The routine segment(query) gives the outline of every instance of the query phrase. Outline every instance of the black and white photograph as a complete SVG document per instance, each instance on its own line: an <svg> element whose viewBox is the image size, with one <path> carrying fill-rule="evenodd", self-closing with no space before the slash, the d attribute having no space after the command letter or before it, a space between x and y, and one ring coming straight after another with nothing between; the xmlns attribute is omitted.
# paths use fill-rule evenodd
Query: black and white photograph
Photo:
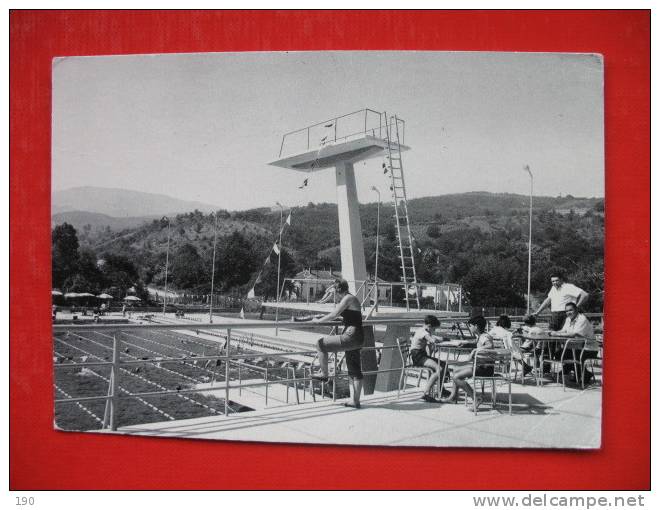
<svg viewBox="0 0 660 510"><path fill-rule="evenodd" d="M61 431L236 441L381 446L559 449L599 449L603 385L605 189L603 75L606 63L599 54L552 53L398 51L307 51L73 56L52 61L52 345L54 428Z"/></svg>

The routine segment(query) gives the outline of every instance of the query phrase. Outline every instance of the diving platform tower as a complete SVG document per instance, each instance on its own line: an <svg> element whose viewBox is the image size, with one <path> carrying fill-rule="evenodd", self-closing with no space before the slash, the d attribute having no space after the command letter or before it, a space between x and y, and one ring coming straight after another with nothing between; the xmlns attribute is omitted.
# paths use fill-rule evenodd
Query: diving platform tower
<svg viewBox="0 0 660 510"><path fill-rule="evenodd" d="M310 173L329 168L335 168L340 241L341 269L343 279L348 280L350 293L356 294L360 282L367 280L367 274L354 168L355 163L375 157L388 157L410 149L399 141L399 134L404 131L405 122L394 117L388 119L387 114L368 109L364 109L287 133L283 136L278 159L268 164L305 173Z"/></svg>

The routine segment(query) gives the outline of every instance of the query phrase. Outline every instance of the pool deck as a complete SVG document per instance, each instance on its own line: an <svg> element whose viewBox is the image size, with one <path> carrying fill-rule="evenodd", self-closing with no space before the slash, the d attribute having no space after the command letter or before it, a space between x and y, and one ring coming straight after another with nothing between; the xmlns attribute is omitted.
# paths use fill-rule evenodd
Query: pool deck
<svg viewBox="0 0 660 510"><path fill-rule="evenodd" d="M396 392L378 393L363 397L361 410L343 407L344 400L334 402L328 398L287 405L275 400L271 407L257 411L220 416L128 426L118 429L118 434L240 441L258 441L282 443L302 443L385 446L528 448L599 448L601 439L601 387L596 385L585 389L568 388L564 391L560 384L550 383L543 386L513 384L513 413L509 416L505 393L498 394L498 407L492 411L488 395L476 415L463 404L429 404L420 399L422 392L416 388L408 388L398 399Z"/></svg>

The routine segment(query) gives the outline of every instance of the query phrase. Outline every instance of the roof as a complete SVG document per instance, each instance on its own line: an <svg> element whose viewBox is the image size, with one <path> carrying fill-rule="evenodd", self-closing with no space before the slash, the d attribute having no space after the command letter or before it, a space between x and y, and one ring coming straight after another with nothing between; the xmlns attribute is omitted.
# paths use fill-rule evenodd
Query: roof
<svg viewBox="0 0 660 510"><path fill-rule="evenodd" d="M295 275L295 279L308 279L329 280L333 280L337 278L341 278L341 272L337 271L320 270L314 269L308 268L310 269L305 269Z"/></svg>

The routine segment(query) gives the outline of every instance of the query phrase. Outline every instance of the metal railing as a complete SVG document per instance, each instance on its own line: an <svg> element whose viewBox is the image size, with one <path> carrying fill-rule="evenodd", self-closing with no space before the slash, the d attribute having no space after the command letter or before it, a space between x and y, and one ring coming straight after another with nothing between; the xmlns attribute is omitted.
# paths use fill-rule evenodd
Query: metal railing
<svg viewBox="0 0 660 510"><path fill-rule="evenodd" d="M325 120L306 127L285 133L282 138L279 156L295 154L320 148L330 143L344 142L366 136L370 136L384 140L387 139L387 129L395 129L393 117L391 122L385 122L386 113L367 108ZM405 143L405 122L401 119L397 119L401 143Z"/></svg>
<svg viewBox="0 0 660 510"><path fill-rule="evenodd" d="M55 370L96 367L110 367L110 374L107 394L96 396L77 396L55 399L55 405L104 401L106 405L102 422L103 428L117 430L117 416L121 400L167 395L184 395L193 393L224 392L224 414L228 415L230 411L230 390L242 391L247 388L265 387L267 400L268 386L274 384L285 384L294 386L298 403L298 384L309 384L312 395L315 401L315 394L312 387L311 369L316 355L316 350L284 350L271 353L231 353L232 341L239 343L255 336L238 331L248 329L274 329L278 324L273 321L242 321L241 323L187 324L139 324L53 325L53 334L64 333L74 334L84 332L103 333L112 337L112 361L89 361L57 364L53 365ZM220 361L224 364L224 386L201 388L189 388L165 389L156 391L130 392L122 389L119 384L120 374L124 367L133 367L137 365L197 362ZM226 331L225 335L219 335L225 340L224 353L204 355L169 357L164 356L136 359L120 359L121 352L119 334L133 331L148 330L161 330L172 331L183 330L201 332L217 333L218 329ZM311 358L309 365L304 367L303 372L310 376L298 377L286 369L286 377L273 380L268 379L269 370L239 361L260 358L285 358L293 356L306 356ZM264 374L264 382L244 382L241 375L237 384L231 381L231 366L260 371ZM365 326L387 325L392 324L414 326L422 324L420 319L382 319L366 321ZM326 327L333 323L324 323L320 326L307 323L287 323L287 329L310 329L310 327ZM333 361L335 368L332 396L336 398L336 379L347 376L337 370L337 356ZM365 376L388 371L400 371L400 368L386 370L364 371ZM396 348L394 346L363 347L363 350L379 350ZM259 339L266 343L277 343L277 339L264 336Z"/></svg>
<svg viewBox="0 0 660 510"><path fill-rule="evenodd" d="M267 406L269 385L286 385L286 402L288 403L289 388L293 387L297 403L299 403L299 384L303 385L303 400L308 388L314 402L316 398L311 372L318 351L309 349L292 349L283 344L281 339L242 331L248 329L276 329L276 321L243 321L239 323L189 324L147 324L53 325L53 334L64 333L73 335L86 332L102 333L112 337L112 360L73 362L53 365L55 370L78 368L108 367L110 371L107 394L95 396L71 396L56 385L56 389L67 397L53 400L56 405L77 404L80 408L84 402L106 402L101 426L116 431L118 426L117 415L122 401L128 399L139 399L163 395L184 395L195 393L224 392L224 405L223 414L228 415L231 411L230 391L237 389L240 395L244 389L264 387L265 391L264 397ZM216 387L164 389L156 391L129 392L120 386L120 374L127 371L125 367L135 367L141 365L195 362L220 361L219 371L224 367L224 384ZM172 331L183 330L217 336L225 341L220 353L206 355L145 357L138 359L122 359L120 355L122 351L119 334L134 331ZM302 362L303 377L298 377L294 367L260 367L249 362L258 358L282 360L297 356L310 358L309 364ZM471 333L461 327L466 317L440 317L440 327L435 331L438 336L453 335L462 338L472 337ZM421 325L422 319L376 319L364 321L364 326L395 325L412 327ZM339 361L336 354L333 358L332 394L333 402L336 397L338 379L345 378L347 374L338 370ZM276 352L232 352L232 345L250 346L250 342L260 342L262 347ZM287 328L299 330L330 326L334 323L304 323L287 323ZM262 373L263 381L243 381L243 369ZM362 372L366 375L401 371L401 367L387 369L379 368L375 370ZM396 345L385 346L377 345L362 349L382 352L389 349L398 349ZM231 379L231 367L238 369L238 381ZM602 320L602 314L588 314L591 320ZM286 373L276 379L269 379L277 371ZM325 395L325 383L321 383L321 396Z"/></svg>
<svg viewBox="0 0 660 510"><path fill-rule="evenodd" d="M437 284L420 282L416 284L408 283L406 287L417 291L422 309L461 313L463 297L461 285L450 283ZM403 282L391 282L367 280L350 280L349 284L354 283L357 297L361 302L364 309L370 307L376 295L378 304L393 307L401 306L405 308L405 286ZM309 305L320 301L328 287L333 284L334 279L311 278L284 278L278 302L305 303ZM336 303L336 299L333 294L332 299L325 302ZM399 292L399 299L395 300L395 289Z"/></svg>

